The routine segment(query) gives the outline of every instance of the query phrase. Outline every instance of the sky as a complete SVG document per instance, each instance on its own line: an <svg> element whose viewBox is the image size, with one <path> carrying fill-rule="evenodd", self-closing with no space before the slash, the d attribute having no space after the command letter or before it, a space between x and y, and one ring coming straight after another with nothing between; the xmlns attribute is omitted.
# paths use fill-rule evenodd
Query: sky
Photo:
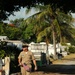
<svg viewBox="0 0 75 75"><path fill-rule="evenodd" d="M10 20L6 20L2 22L9 23L10 23L11 20L19 19L20 18L24 18L25 19L30 16L39 11L35 11L32 7L32 9L27 15L26 12L26 8L23 8L21 7L20 11L14 12L14 15L16 16L11 15L7 18Z"/></svg>
<svg viewBox="0 0 75 75"><path fill-rule="evenodd" d="M75 13L72 13L72 17L75 18Z"/></svg>
<svg viewBox="0 0 75 75"><path fill-rule="evenodd" d="M10 23L11 20L19 19L20 18L24 18L25 19L30 16L39 11L35 11L34 9L30 10L32 11L27 14L26 13L26 8L23 8L21 7L20 11L14 12L14 15L16 16L11 15L7 18L10 20L6 20L3 22L8 23ZM75 13L72 13L73 18L75 18Z"/></svg>

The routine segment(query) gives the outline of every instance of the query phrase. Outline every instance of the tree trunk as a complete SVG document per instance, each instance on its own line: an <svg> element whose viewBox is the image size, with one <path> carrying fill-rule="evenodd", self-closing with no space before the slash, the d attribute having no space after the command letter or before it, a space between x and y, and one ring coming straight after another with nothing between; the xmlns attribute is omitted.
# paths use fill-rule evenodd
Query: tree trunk
<svg viewBox="0 0 75 75"><path fill-rule="evenodd" d="M46 52L47 58L46 56L47 60L47 64L49 65L49 56L48 45L49 43L47 37L46 38L46 44L47 48Z"/></svg>
<svg viewBox="0 0 75 75"><path fill-rule="evenodd" d="M53 29L53 40L54 52L54 59L56 59L56 42L55 33Z"/></svg>

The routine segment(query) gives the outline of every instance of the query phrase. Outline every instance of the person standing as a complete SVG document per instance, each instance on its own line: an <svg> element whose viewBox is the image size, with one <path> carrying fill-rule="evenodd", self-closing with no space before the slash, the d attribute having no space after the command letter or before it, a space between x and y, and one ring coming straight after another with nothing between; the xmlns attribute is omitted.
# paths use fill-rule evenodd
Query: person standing
<svg viewBox="0 0 75 75"><path fill-rule="evenodd" d="M22 46L22 50L24 51L21 51L18 57L18 61L21 68L21 74L24 75L30 75L30 72L32 71L27 71L24 66L25 65L27 65L29 68L30 70L32 68L32 64L31 66L33 60L34 67L35 65L34 70L37 70L37 66L35 58L32 52L28 50L28 45L23 44L25 45Z"/></svg>

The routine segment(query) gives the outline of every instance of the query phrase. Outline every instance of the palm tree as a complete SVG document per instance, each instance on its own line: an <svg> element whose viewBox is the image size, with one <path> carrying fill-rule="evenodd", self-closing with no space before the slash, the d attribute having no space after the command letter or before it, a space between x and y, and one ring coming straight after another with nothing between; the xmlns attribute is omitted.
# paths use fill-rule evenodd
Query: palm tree
<svg viewBox="0 0 75 75"><path fill-rule="evenodd" d="M60 35L61 37L62 31L62 27L64 32L64 29L65 31L63 24L64 22L64 26L65 24L67 28L68 26L71 21L71 17L69 17L69 15L63 13L63 12L59 14L58 11L54 13L52 10L52 9L50 5L45 5L47 6L37 6L36 8L40 9L38 10L40 11L32 16L32 17L36 19L36 22L34 30L37 32L37 42L39 42L43 40L44 38L46 41L48 47L48 43L49 43L51 39L49 39L53 37L54 52L54 54L56 60L56 40L58 36L58 39Z"/></svg>
<svg viewBox="0 0 75 75"><path fill-rule="evenodd" d="M69 14L64 14L63 12L57 11L56 14L57 12L57 17L56 17L60 26L60 43L64 42L65 43L67 42L64 40L68 40L73 39L72 35L75 35L72 33L73 25L71 22L72 22L72 16ZM69 38L70 38L71 39L69 39Z"/></svg>
<svg viewBox="0 0 75 75"><path fill-rule="evenodd" d="M48 50L48 46L50 38L52 38L52 37L51 37L53 33L53 40L54 48L55 53L54 54L56 58L56 44L55 35L55 31L57 34L56 29L60 29L59 28L59 26L57 20L56 21L55 16L50 5L45 5L47 6L39 6L35 7L40 9L38 13L37 13L32 17L36 17L36 21L37 23L35 24L35 28L34 28L36 32L37 30L37 42L40 42L42 39L43 37L46 41L47 47L47 53L49 53ZM58 28L56 28L56 27L57 27Z"/></svg>

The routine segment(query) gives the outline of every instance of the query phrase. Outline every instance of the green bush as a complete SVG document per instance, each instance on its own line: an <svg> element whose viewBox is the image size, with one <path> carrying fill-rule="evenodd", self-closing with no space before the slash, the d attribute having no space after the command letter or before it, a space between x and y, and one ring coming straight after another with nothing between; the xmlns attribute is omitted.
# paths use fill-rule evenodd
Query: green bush
<svg viewBox="0 0 75 75"><path fill-rule="evenodd" d="M71 53L75 53L75 47L70 46L68 51Z"/></svg>
<svg viewBox="0 0 75 75"><path fill-rule="evenodd" d="M5 51L4 50L0 50L0 58L3 58L5 54Z"/></svg>

